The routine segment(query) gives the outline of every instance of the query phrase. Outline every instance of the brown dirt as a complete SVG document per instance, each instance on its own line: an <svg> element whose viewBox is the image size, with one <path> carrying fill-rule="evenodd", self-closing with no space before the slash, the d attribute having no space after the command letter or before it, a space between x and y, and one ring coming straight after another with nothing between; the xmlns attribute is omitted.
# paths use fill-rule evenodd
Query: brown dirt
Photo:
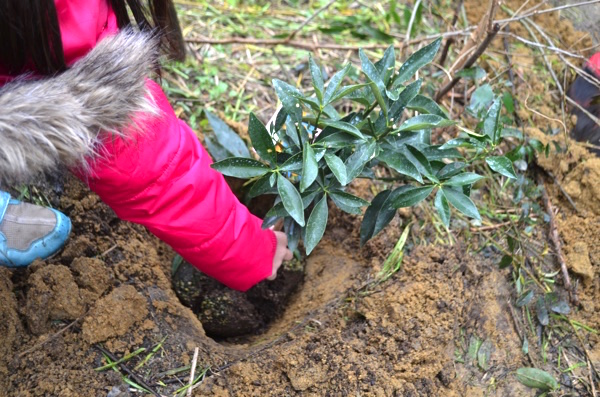
<svg viewBox="0 0 600 397"><path fill-rule="evenodd" d="M324 240L307 260L304 285L292 298L284 313L262 335L219 343L206 336L200 320L176 298L170 279L172 252L142 228L118 220L111 211L79 183L69 178L58 207L71 217L75 229L68 244L59 255L23 270L0 269L0 396L104 396L124 387L120 376L114 371L97 372L93 369L105 363L97 343L118 357L142 347L150 348L167 336L162 348L137 373L167 396L183 383L169 383L168 389L155 386L157 374L191 363L194 348L199 348L199 367L210 366L212 370L193 395L200 396L352 396L534 396L536 391L523 387L514 379L514 370L528 364L511 309L515 298L509 269L498 270L496 253L490 250L470 255L461 241L453 245L420 245L433 232L412 226L416 235L401 271L384 284L372 283L379 268L412 213L403 211L386 231L360 249L356 217L333 213ZM554 174L559 182L546 184L559 211L557 219L574 280L582 280L577 289L581 303L571 317L599 330L600 292L600 208L598 198L600 163L572 142L567 153L538 158L541 166ZM597 335L582 332L592 362L600 368L600 342ZM481 340L483 357L469 355L469 345ZM560 190L559 183L572 198L579 209L573 210ZM550 138L534 128L527 131L542 141ZM466 1L468 10L481 2ZM561 21L549 20L563 30Z"/></svg>

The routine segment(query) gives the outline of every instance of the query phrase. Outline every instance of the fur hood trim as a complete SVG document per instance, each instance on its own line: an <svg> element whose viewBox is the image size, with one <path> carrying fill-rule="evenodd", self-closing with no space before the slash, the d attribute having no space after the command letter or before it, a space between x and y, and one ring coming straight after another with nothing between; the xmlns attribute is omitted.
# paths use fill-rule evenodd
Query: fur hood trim
<svg viewBox="0 0 600 397"><path fill-rule="evenodd" d="M158 56L158 42L155 35L125 30L101 41L84 57L63 73L57 76L39 79L20 78L0 88L0 182L23 182L40 173L62 165L86 168L90 157L97 155L99 151L100 132L119 134L128 126L132 126L135 113L159 114L157 109L147 91L145 80L157 64Z"/></svg>

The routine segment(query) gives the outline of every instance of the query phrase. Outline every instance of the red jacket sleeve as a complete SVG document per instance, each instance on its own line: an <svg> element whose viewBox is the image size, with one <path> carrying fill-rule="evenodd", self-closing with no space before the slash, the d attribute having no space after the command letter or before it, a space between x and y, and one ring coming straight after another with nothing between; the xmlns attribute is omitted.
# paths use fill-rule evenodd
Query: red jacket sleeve
<svg viewBox="0 0 600 397"><path fill-rule="evenodd" d="M125 133L133 137L124 140L110 136L104 140L104 146L97 160L91 162L91 171L82 178L115 212L121 219L141 224L158 237L167 243L187 261L205 273L232 288L244 291L272 274L272 259L276 248L276 238L273 231L261 229L262 221L251 214L237 199L229 188L221 174L210 168L211 159L190 127L177 118L160 87L152 81L148 81L149 89L161 112L159 117L148 116L138 121L136 130Z"/></svg>

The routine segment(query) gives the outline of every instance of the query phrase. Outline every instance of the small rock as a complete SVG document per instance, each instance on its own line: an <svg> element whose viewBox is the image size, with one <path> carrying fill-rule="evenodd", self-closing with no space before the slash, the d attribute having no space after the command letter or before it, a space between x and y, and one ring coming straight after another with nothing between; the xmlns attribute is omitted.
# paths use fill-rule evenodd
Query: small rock
<svg viewBox="0 0 600 397"><path fill-rule="evenodd" d="M581 277L586 288L592 281L594 277L594 270L590 260L589 251L586 243L581 241L575 243L571 248L570 252L567 256L567 263L571 271Z"/></svg>

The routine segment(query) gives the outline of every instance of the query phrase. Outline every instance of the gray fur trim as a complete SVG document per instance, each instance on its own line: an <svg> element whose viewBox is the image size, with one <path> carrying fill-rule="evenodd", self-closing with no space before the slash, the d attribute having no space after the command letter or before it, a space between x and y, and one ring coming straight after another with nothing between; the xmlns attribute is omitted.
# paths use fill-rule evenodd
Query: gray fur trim
<svg viewBox="0 0 600 397"><path fill-rule="evenodd" d="M127 30L103 40L91 51L61 75L36 80L21 78L0 88L0 182L24 182L39 173L60 165L86 167L90 158L99 152L99 135L100 131L119 134L125 127L131 125L133 114L140 112L159 114L146 88L145 79L152 71L158 59L158 42L154 35Z"/></svg>

